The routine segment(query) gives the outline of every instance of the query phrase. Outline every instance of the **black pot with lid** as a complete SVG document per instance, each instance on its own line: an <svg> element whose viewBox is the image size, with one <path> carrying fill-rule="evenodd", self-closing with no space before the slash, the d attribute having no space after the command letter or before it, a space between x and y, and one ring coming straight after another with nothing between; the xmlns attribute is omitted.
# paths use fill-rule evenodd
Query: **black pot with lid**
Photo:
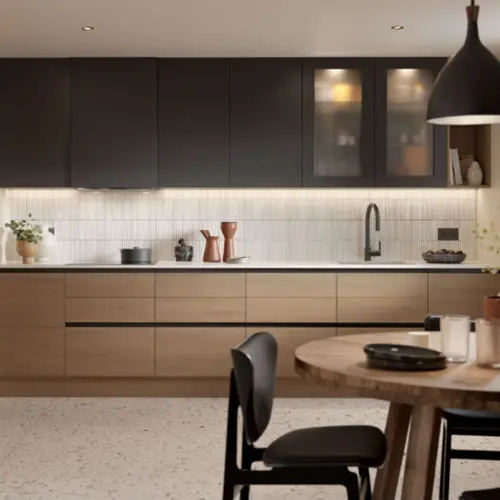
<svg viewBox="0 0 500 500"><path fill-rule="evenodd" d="M135 247L131 248L124 248L120 250L121 254L121 264L126 264L130 265L135 264L135 265L148 264L152 264L152 250L149 248L144 248Z"/></svg>

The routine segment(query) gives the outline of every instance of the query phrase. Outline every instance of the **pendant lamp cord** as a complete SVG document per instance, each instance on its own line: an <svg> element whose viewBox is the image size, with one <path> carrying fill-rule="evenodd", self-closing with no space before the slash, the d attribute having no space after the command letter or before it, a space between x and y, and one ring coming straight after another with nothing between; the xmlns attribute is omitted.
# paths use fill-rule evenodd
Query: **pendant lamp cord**
<svg viewBox="0 0 500 500"><path fill-rule="evenodd" d="M471 2L470 6L473 7L475 6L475 0L471 0Z"/></svg>

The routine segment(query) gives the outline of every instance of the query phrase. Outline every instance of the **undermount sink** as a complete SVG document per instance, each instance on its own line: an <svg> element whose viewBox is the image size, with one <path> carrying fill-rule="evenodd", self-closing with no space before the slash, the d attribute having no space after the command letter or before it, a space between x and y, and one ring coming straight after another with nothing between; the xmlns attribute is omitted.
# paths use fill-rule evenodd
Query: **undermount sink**
<svg viewBox="0 0 500 500"><path fill-rule="evenodd" d="M409 265L414 264L414 263L407 261L394 261L378 260L366 261L358 260L356 261L346 261L338 262L339 265Z"/></svg>

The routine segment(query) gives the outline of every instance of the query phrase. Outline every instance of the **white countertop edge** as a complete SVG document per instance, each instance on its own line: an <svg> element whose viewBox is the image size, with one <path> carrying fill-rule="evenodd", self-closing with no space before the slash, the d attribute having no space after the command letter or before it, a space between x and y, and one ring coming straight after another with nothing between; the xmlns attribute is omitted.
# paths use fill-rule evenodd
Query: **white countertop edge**
<svg viewBox="0 0 500 500"><path fill-rule="evenodd" d="M340 264L335 262L277 261L252 261L247 264L236 264L192 262L161 261L153 265L87 264L86 265L65 263L53 264L49 263L37 264L24 264L17 262L9 262L5 264L0 264L0 269L48 269L158 269L187 270L203 270L207 269L220 270L238 269L242 270L261 269L312 269L344 270L348 269L359 270L381 269L412 270L418 269L425 270L481 270L489 265L475 262L459 264L428 264L424 262L415 262L398 264L378 263L365 264L361 262L357 264Z"/></svg>

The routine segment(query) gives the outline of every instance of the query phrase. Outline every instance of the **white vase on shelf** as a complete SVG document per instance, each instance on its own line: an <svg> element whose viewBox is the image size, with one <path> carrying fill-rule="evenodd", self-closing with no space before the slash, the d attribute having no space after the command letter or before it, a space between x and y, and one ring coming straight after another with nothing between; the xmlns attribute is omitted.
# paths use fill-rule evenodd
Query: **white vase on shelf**
<svg viewBox="0 0 500 500"><path fill-rule="evenodd" d="M473 186L481 186L483 183L484 174L478 162L474 160L469 167L467 171L467 179L468 185Z"/></svg>
<svg viewBox="0 0 500 500"><path fill-rule="evenodd" d="M53 233L49 231L49 226L45 223L42 227L42 239L39 245L39 248L37 256L37 261L40 263L56 263L59 261L58 250L58 244L57 239Z"/></svg>

